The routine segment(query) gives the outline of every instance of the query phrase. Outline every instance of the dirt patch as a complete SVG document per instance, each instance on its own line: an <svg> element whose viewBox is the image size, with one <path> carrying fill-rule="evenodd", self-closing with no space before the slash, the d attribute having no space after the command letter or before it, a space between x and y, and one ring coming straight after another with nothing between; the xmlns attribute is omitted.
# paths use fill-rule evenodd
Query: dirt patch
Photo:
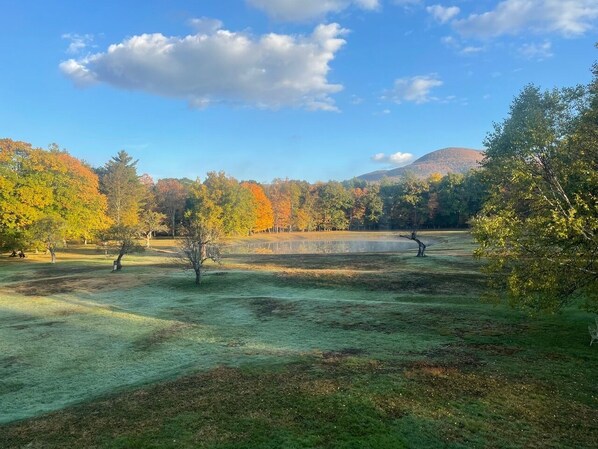
<svg viewBox="0 0 598 449"><path fill-rule="evenodd" d="M414 382L418 389L423 390L428 397L446 400L452 400L461 399L465 397L476 398L484 397L502 385L500 379L476 371L472 372L461 369L458 365L428 360L417 360L409 364L403 372L406 379Z"/></svg>
<svg viewBox="0 0 598 449"><path fill-rule="evenodd" d="M16 372L22 369L28 365L22 357L18 356L10 356L6 357L0 358L0 368L6 376L11 373Z"/></svg>
<svg viewBox="0 0 598 449"><path fill-rule="evenodd" d="M461 273L457 276L453 273L442 273L437 271L429 272L424 272L412 270L406 270L394 272L390 271L379 271L365 272L361 270L346 270L342 273L338 269L317 269L285 270L277 274L277 281L286 286L290 284L296 287L306 286L324 288L349 288L367 291L382 291L399 292L403 295L407 293L428 294L444 294L472 296L481 294L485 289L484 279L481 274L473 273Z"/></svg>
<svg viewBox="0 0 598 449"><path fill-rule="evenodd" d="M14 292L27 296L37 296L70 293L77 290L77 286L86 278L74 276L73 277L63 278L52 278L22 283L14 287Z"/></svg>
<svg viewBox="0 0 598 449"><path fill-rule="evenodd" d="M466 326L460 326L455 328L455 333L458 337L463 338L474 336L499 337L507 335L514 335L519 334L525 330L528 326L521 324L509 323L487 319L485 320L479 320L470 323Z"/></svg>
<svg viewBox="0 0 598 449"><path fill-rule="evenodd" d="M258 297L250 300L251 309L260 320L265 320L272 317L276 317L287 318L295 314L297 310L297 307L295 303L274 298L264 297Z"/></svg>
<svg viewBox="0 0 598 449"><path fill-rule="evenodd" d="M52 313L53 316L64 317L72 316L73 315L80 314L84 313L84 309L81 307L77 308L73 307L71 308L66 308L58 310Z"/></svg>
<svg viewBox="0 0 598 449"><path fill-rule="evenodd" d="M16 382L0 381L0 395L12 393L16 392L20 390L26 386L26 384L20 382Z"/></svg>
<svg viewBox="0 0 598 449"><path fill-rule="evenodd" d="M48 267L39 268L35 270L35 277L52 277L88 273L101 270L96 266L71 266L58 263Z"/></svg>
<svg viewBox="0 0 598 449"><path fill-rule="evenodd" d="M494 355L513 355L521 351L522 349L518 347L510 346L506 346L491 344L484 344L478 343L480 344L467 344L467 347L473 349L478 350Z"/></svg>
<svg viewBox="0 0 598 449"><path fill-rule="evenodd" d="M141 283L141 280L130 276L124 277L108 274L112 277L100 276L101 277L72 276L67 276L34 280L18 284L12 288L14 292L27 296L45 296L57 294L65 294L82 291L92 292L124 289L136 286Z"/></svg>
<svg viewBox="0 0 598 449"><path fill-rule="evenodd" d="M322 358L326 360L335 359L340 359L350 357L358 356L364 354L365 352L364 350L357 348L345 348L338 351L331 351L322 353Z"/></svg>
<svg viewBox="0 0 598 449"><path fill-rule="evenodd" d="M432 363L441 366L455 368L463 370L480 367L485 364L480 357L474 352L459 344L447 344L429 350L423 353L426 359Z"/></svg>
<svg viewBox="0 0 598 449"><path fill-rule="evenodd" d="M62 324L65 322L63 321L47 321L45 322L35 322L28 324L16 324L8 327L12 329L18 330L22 330L31 328L36 327L34 328L43 327L52 327L58 324Z"/></svg>
<svg viewBox="0 0 598 449"><path fill-rule="evenodd" d="M175 337L178 333L183 331L186 329L193 327L193 325L188 323L177 322L168 327L157 330L137 340L133 344L134 351L149 351L156 348L162 344Z"/></svg>
<svg viewBox="0 0 598 449"><path fill-rule="evenodd" d="M325 324L332 328L337 328L349 331L356 331L377 332L387 334L392 334L399 331L400 327L397 323L389 322L369 322L365 321L349 322L330 321Z"/></svg>
<svg viewBox="0 0 598 449"><path fill-rule="evenodd" d="M421 376L427 376L439 378L447 378L452 375L454 376L459 372L457 368L452 366L447 366L436 364L426 361L420 360L422 361L416 361L411 363L409 368L405 372L405 376L410 379Z"/></svg>

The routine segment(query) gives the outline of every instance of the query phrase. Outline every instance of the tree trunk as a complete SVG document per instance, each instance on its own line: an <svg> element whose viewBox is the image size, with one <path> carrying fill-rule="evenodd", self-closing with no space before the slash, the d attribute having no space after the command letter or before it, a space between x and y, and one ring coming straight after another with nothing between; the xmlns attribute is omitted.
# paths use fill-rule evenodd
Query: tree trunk
<svg viewBox="0 0 598 449"><path fill-rule="evenodd" d="M150 242L151 236L151 232L148 232L146 235L146 248L150 248Z"/></svg>
<svg viewBox="0 0 598 449"><path fill-rule="evenodd" d="M427 245L425 245L422 241L418 239L415 231L413 231L410 236L404 235L400 235L400 237L408 239L414 241L418 243L418 252L416 257L425 257L425 252Z"/></svg>
<svg viewBox="0 0 598 449"><path fill-rule="evenodd" d="M119 254L116 260L114 261L113 266L113 271L120 271L122 268L121 260L124 255L123 253L119 253Z"/></svg>
<svg viewBox="0 0 598 449"><path fill-rule="evenodd" d="M418 243L419 247L418 248L418 252L417 257L425 257L425 253L426 245L418 239L416 238L413 239Z"/></svg>
<svg viewBox="0 0 598 449"><path fill-rule="evenodd" d="M175 235L175 220L176 216L174 213L172 216L172 236L174 239Z"/></svg>
<svg viewBox="0 0 598 449"><path fill-rule="evenodd" d="M51 262L52 264L56 263L56 256L55 249L51 246L48 248L51 256Z"/></svg>
<svg viewBox="0 0 598 449"><path fill-rule="evenodd" d="M195 283L196 285L200 285L201 281L201 268L197 268L199 269L195 269Z"/></svg>

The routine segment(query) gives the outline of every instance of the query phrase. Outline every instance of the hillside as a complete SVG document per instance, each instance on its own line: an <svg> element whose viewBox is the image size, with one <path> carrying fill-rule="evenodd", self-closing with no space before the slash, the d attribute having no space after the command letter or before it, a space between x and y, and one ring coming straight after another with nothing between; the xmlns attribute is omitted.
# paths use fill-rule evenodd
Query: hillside
<svg viewBox="0 0 598 449"><path fill-rule="evenodd" d="M478 166L484 155L481 151L465 148L457 148L451 147L438 150L427 154L406 166L394 169L374 171L357 177L357 179L365 180L369 182L377 182L385 178L397 179L405 176L409 174L423 178L427 177L434 173L446 174L451 173L464 173Z"/></svg>

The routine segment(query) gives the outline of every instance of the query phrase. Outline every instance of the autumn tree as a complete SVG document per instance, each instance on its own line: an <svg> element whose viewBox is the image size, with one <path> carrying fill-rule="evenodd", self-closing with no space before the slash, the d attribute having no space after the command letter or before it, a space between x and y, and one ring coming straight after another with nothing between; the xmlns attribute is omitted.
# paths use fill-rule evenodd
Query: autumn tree
<svg viewBox="0 0 598 449"><path fill-rule="evenodd" d="M118 154L105 164L105 166L99 169L101 192L106 195L108 203L108 215L117 226L136 226L139 220L139 212L142 205L144 194L144 188L137 174L136 166L138 162L131 157L122 149Z"/></svg>
<svg viewBox="0 0 598 449"><path fill-rule="evenodd" d="M183 229L183 238L180 242L179 260L188 268L194 269L196 286L201 283L201 277L204 263L209 259L218 260L216 256L219 252L219 242L221 237L226 234L225 218L223 203L226 196L222 191L215 192L214 188L217 182L210 183L211 187L206 183L196 182L191 188L192 207L187 211L185 219L186 223ZM212 173L207 177L223 177L218 174Z"/></svg>
<svg viewBox="0 0 598 449"><path fill-rule="evenodd" d="M138 228L146 240L146 248L149 248L151 239L159 232L164 232L168 230L168 226L166 224L167 216L159 212L152 210L145 210L141 212Z"/></svg>
<svg viewBox="0 0 598 449"><path fill-rule="evenodd" d="M0 143L0 227L0 246L25 244L26 237L33 224L45 217L51 216L64 221L64 238L68 239L91 238L99 231L107 227L109 222L106 213L106 198L100 194L98 187L98 178L90 167L53 144L48 151L33 147L28 143L2 139Z"/></svg>
<svg viewBox="0 0 598 449"><path fill-rule="evenodd" d="M488 181L489 197L481 213L474 222L474 235L480 246L476 253L488 261L486 269L494 291L506 290L510 303L534 312L543 311L554 312L578 297L585 297L587 307L598 311L598 71L595 66L594 81L589 89L579 88L542 91L534 86L527 86L512 103L509 115L502 123L497 124L486 140L487 152L483 163Z"/></svg>
<svg viewBox="0 0 598 449"><path fill-rule="evenodd" d="M251 232L262 232L271 229L274 224L274 214L272 208L271 202L265 194L264 189L258 184L254 182L245 182L241 185L252 194L256 206L255 211L256 216L255 219L255 225Z"/></svg>
<svg viewBox="0 0 598 449"><path fill-rule="evenodd" d="M275 179L267 188L266 192L269 199L270 199L274 217L273 229L275 232L279 232L290 229L292 222L292 204L290 186L288 180Z"/></svg>
<svg viewBox="0 0 598 449"><path fill-rule="evenodd" d="M159 211L167 216L171 235L175 238L177 225L177 217L181 222L185 205L188 194L187 190L182 182L176 179L159 179L155 186L155 191L158 208Z"/></svg>
<svg viewBox="0 0 598 449"><path fill-rule="evenodd" d="M315 214L316 205L317 205L318 192L316 187L304 181L291 181L290 195L291 203L291 225L289 230L306 231L312 231L316 230L317 226Z"/></svg>

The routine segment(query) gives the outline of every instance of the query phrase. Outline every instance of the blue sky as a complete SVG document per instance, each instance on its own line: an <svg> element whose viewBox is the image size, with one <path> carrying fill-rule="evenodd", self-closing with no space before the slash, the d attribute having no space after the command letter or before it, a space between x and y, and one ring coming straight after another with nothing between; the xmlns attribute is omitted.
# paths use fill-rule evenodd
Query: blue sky
<svg viewBox="0 0 598 449"><path fill-rule="evenodd" d="M267 182L277 177L309 180L347 179L360 174L406 163L430 151L453 145L482 149L485 134L507 114L512 98L529 82L548 88L589 82L590 68L597 55L598 0L224 0L64 1L0 0L0 136L27 141L44 148L53 141L97 167L123 148L139 160L139 170L155 177L202 177L210 170L222 170L238 178Z"/></svg>

